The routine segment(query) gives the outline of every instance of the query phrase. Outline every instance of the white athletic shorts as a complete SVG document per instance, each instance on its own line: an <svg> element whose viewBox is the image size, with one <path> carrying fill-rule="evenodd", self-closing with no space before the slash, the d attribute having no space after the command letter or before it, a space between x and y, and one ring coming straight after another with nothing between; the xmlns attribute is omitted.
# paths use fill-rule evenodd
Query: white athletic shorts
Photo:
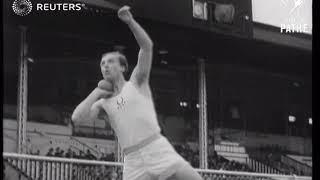
<svg viewBox="0 0 320 180"><path fill-rule="evenodd" d="M161 137L157 139L145 146L139 149L124 156L124 169L123 174L124 180L165 180L171 176L180 168L191 165L181 157L175 150L165 137L161 136Z"/></svg>

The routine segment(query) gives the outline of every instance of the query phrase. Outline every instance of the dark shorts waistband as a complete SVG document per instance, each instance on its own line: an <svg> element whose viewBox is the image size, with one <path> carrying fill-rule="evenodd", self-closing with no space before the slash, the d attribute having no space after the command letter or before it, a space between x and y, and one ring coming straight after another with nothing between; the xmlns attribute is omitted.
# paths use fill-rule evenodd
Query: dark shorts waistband
<svg viewBox="0 0 320 180"><path fill-rule="evenodd" d="M154 141L162 137L161 134L157 134L159 133L155 134L143 140L137 144L126 148L123 151L124 155L127 155L131 153L139 150L148 145Z"/></svg>

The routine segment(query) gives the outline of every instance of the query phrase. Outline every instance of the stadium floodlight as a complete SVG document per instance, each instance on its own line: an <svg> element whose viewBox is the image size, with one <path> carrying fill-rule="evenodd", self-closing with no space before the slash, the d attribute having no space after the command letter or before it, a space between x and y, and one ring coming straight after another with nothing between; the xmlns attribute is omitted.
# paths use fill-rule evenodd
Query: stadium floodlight
<svg viewBox="0 0 320 180"><path fill-rule="evenodd" d="M183 102L180 102L180 106L182 107L183 106Z"/></svg>
<svg viewBox="0 0 320 180"><path fill-rule="evenodd" d="M187 107L188 105L188 103L184 101L182 101L181 103L180 101L180 106L183 107Z"/></svg>
<svg viewBox="0 0 320 180"><path fill-rule="evenodd" d="M290 122L295 122L296 121L296 117L292 115L289 115L289 119L288 117L289 121Z"/></svg>
<svg viewBox="0 0 320 180"><path fill-rule="evenodd" d="M187 107L188 103L187 102L183 102L184 107Z"/></svg>

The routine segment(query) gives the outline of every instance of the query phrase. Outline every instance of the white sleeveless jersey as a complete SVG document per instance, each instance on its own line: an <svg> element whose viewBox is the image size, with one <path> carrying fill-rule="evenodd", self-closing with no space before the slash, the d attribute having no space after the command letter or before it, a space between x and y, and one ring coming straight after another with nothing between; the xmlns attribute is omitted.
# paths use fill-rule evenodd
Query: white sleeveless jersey
<svg viewBox="0 0 320 180"><path fill-rule="evenodd" d="M104 109L108 115L110 124L114 130L118 138L118 140L122 149L138 144L141 141L147 138L156 133L160 133L160 128L158 123L155 109L153 101L151 97L147 97L141 94L135 86L128 80L124 85L120 93L116 96L102 101L102 105Z"/></svg>

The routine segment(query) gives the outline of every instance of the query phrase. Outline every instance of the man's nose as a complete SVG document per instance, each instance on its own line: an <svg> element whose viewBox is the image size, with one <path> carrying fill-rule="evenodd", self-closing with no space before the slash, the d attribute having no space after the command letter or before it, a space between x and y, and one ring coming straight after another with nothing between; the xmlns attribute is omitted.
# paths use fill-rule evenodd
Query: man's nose
<svg viewBox="0 0 320 180"><path fill-rule="evenodd" d="M106 69L109 69L110 67L110 65L106 63L106 65L105 63L103 67Z"/></svg>

